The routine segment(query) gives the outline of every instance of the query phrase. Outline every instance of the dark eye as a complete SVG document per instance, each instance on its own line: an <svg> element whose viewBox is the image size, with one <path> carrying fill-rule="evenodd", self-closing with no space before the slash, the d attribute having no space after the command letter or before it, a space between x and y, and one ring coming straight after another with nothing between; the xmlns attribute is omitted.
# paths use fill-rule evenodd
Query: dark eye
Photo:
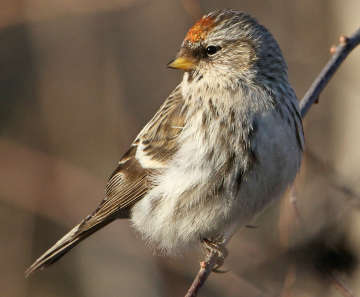
<svg viewBox="0 0 360 297"><path fill-rule="evenodd" d="M211 45L207 47L206 50L207 54L209 55L213 55L221 49L221 47L219 46L213 46Z"/></svg>

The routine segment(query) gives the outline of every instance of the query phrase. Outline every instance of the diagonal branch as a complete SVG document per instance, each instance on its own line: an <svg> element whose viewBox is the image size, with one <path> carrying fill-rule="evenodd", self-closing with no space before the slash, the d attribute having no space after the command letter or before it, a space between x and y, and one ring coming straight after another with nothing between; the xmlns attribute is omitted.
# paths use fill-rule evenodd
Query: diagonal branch
<svg viewBox="0 0 360 297"><path fill-rule="evenodd" d="M336 71L349 54L360 42L360 27L351 37L340 36L340 44L336 47L331 49L332 56L308 90L300 102L300 108L301 116L304 117L309 110L312 104L318 101L319 96ZM214 267L217 261L217 255L213 253L208 256L206 260L200 263L200 268L191 286L185 296L186 297L196 297L198 291L204 284Z"/></svg>
<svg viewBox="0 0 360 297"><path fill-rule="evenodd" d="M318 99L320 94L323 90L341 64L349 54L360 42L360 28L350 37L340 36L340 44L335 48L331 48L331 52L333 55L318 76L308 90L304 96L300 103L301 116L304 117L307 113L313 103L315 103Z"/></svg>
<svg viewBox="0 0 360 297"><path fill-rule="evenodd" d="M193 297L197 296L198 291L202 286L203 285L210 274L215 265L217 261L217 254L215 253L210 253L205 261L200 262L200 269L196 276L185 297Z"/></svg>

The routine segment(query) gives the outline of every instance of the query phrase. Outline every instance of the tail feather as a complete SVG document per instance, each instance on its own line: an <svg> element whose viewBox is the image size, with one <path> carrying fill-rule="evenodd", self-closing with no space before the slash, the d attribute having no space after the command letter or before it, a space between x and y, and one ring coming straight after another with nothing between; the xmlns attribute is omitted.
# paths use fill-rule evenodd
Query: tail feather
<svg viewBox="0 0 360 297"><path fill-rule="evenodd" d="M27 269L25 273L25 277L27 277L35 271L41 269L48 266L52 264L58 260L69 251L83 240L101 228L114 221L117 217L112 216L106 218L106 220L98 222L91 224L87 224L86 220L73 228L41 256Z"/></svg>

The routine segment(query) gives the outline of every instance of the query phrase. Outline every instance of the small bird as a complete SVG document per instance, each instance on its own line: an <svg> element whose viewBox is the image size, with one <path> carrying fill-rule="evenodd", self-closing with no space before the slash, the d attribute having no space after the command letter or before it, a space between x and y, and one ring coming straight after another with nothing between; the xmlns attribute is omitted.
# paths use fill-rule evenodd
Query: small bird
<svg viewBox="0 0 360 297"><path fill-rule="evenodd" d="M141 131L119 162L117 167L110 177L106 188L105 197L96 210L71 230L31 265L25 275L53 263L84 239L116 219L129 218L132 224L150 246L162 254L171 255L198 245L204 245L207 251L215 251L224 258L226 254L226 244L238 228L245 226L272 201L281 196L293 181L300 167L304 142L302 123L297 98L288 80L287 66L277 42L267 29L246 13L234 10L217 10L204 15L188 32L175 59L167 65L171 68L184 70L183 79L164 102L156 114Z"/></svg>

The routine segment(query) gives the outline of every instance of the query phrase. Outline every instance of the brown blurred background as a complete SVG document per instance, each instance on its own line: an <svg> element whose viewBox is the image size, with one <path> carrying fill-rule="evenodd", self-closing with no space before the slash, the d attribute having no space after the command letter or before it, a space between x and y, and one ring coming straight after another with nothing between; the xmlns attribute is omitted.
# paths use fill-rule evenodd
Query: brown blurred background
<svg viewBox="0 0 360 297"><path fill-rule="evenodd" d="M199 15L216 8L233 8L249 12L270 29L279 42L289 65L290 79L300 99L329 57L329 48L342 33L351 34L359 25L360 2L356 0L287 1L283 0L261 1L239 0L216 1L120 0L53 0L1 0L0 7L0 229L1 296L10 297L175 296L183 296L198 268L199 252L172 259L152 255L127 221L118 221L90 238L52 267L25 280L23 273L29 264L73 225L94 209L102 198L106 179L131 141L181 78L181 73L167 69L166 64L175 54L187 30ZM240 230L229 245L230 255L225 264L228 274L212 274L199 296L267 296L345 296L338 283L343 282L356 295L360 295L360 270L358 264L360 253L360 185L359 181L360 149L359 129L360 125L360 53L358 48L344 64L321 96L319 105L313 106L305 121L306 157L293 194L267 210L255 224L257 228ZM298 213L291 203L295 196Z"/></svg>

